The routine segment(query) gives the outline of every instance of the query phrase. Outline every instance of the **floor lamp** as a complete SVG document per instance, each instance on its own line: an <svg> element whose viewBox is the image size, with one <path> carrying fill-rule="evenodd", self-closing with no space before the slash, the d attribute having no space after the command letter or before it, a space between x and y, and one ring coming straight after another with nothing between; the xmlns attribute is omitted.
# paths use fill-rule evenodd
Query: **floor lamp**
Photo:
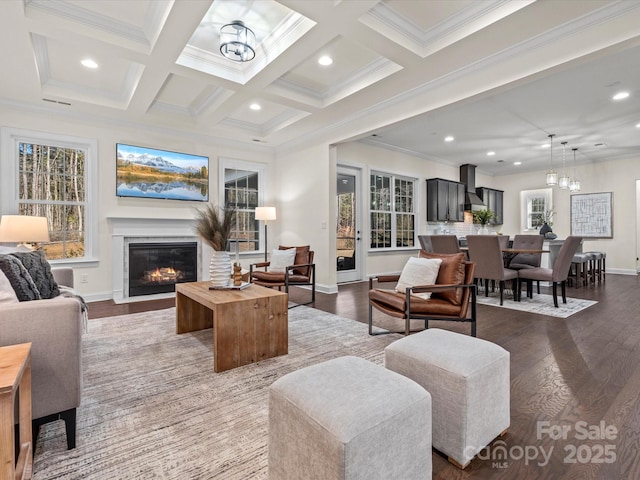
<svg viewBox="0 0 640 480"><path fill-rule="evenodd" d="M268 243L267 236L267 222L270 220L276 220L276 207L256 207L255 212L255 219L264 221L264 232L265 244L264 248L265 258L265 262L267 262Z"/></svg>

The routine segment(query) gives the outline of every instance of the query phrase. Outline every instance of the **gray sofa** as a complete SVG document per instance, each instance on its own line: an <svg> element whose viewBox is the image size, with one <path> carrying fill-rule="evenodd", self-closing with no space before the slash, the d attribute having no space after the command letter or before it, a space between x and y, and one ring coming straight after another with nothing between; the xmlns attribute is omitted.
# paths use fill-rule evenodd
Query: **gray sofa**
<svg viewBox="0 0 640 480"><path fill-rule="evenodd" d="M33 436L35 442L41 424L60 419L65 421L68 449L75 448L76 410L80 403L81 391L81 352L82 320L81 303L75 298L65 298L61 296L50 299L29 301L4 305L0 312L0 346L32 342L32 402ZM73 287L73 272L71 268L53 268L53 274L58 284Z"/></svg>

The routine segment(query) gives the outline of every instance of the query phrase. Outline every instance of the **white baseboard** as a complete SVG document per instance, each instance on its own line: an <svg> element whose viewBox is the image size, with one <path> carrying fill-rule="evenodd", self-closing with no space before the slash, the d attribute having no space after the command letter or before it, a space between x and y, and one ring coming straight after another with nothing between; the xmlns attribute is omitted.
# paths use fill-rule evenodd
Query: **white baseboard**
<svg viewBox="0 0 640 480"><path fill-rule="evenodd" d="M606 267L606 274L611 274L632 275L637 275L636 271L632 269L619 269Z"/></svg>

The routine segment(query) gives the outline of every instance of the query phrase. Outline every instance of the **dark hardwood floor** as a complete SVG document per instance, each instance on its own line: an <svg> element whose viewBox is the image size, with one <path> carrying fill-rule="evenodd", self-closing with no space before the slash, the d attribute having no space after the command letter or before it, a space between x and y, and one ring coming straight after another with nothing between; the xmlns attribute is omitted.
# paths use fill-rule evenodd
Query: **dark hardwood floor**
<svg viewBox="0 0 640 480"><path fill-rule="evenodd" d="M597 300L597 304L565 319L478 305L478 337L501 345L511 353L511 425L506 435L494 441L487 450L464 470L460 470L438 454L433 455L433 479L640 479L640 294L639 277L608 274L604 283L566 290L569 297ZM315 308L367 323L367 282L340 285L338 295L317 294ZM89 307L90 318L94 318L167 308L174 305L174 299L116 305L109 301L91 303ZM470 325L432 321L430 326L468 333ZM291 291L291 301L302 301L309 296L309 291Z"/></svg>

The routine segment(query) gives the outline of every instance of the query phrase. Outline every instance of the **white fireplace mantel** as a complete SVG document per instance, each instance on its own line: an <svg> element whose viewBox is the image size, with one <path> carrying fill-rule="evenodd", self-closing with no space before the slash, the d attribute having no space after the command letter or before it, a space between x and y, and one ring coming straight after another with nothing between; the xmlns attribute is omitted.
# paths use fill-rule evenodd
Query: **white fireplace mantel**
<svg viewBox="0 0 640 480"><path fill-rule="evenodd" d="M156 242L193 241L198 243L198 281L207 280L208 270L203 267L203 242L194 232L195 219L189 218L156 218L124 217L106 217L111 225L113 272L112 276L113 294L113 300L117 303L123 303L135 300L148 300L157 297L152 295L132 298L128 296L128 247L129 243ZM160 294L166 298L168 294Z"/></svg>
<svg viewBox="0 0 640 480"><path fill-rule="evenodd" d="M157 235L166 236L195 236L194 228L196 219L190 218L160 218L138 217L107 217L108 220L112 227L112 236L153 236Z"/></svg>

